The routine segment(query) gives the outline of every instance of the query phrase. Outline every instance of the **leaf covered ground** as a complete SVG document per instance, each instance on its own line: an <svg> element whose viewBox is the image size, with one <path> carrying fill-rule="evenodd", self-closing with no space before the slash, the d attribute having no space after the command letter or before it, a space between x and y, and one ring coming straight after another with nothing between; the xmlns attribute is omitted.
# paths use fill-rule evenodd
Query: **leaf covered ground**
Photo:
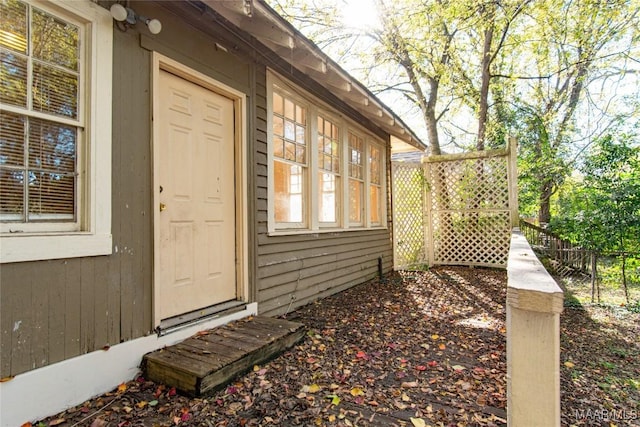
<svg viewBox="0 0 640 427"><path fill-rule="evenodd" d="M124 384L113 391L34 425L49 426L271 426L506 426L506 361L505 324L506 272L496 270L441 267L424 272L394 273L381 280L363 284L290 313L288 319L303 323L309 328L305 339L279 357L254 369L207 398L186 398L170 388L139 378ZM563 318L562 378L563 392L563 425L611 425L574 412L579 409L624 408L629 415L638 406L638 318L634 318L609 341L610 334L584 311L572 309ZM607 351L607 357L594 362L595 350ZM607 372L615 373L615 379L603 380Z"/></svg>

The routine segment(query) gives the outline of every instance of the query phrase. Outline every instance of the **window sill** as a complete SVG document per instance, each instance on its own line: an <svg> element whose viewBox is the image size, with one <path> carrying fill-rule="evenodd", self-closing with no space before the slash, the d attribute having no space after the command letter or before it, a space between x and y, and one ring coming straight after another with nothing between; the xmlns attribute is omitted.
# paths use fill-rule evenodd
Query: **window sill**
<svg viewBox="0 0 640 427"><path fill-rule="evenodd" d="M369 227L355 227L346 229L334 228L321 229L315 230L310 230L306 229L304 230L286 229L270 231L266 235L275 237L278 236L306 235L333 234L337 234L345 232L357 232L370 231L385 230L388 228L384 226L373 226Z"/></svg>
<svg viewBox="0 0 640 427"><path fill-rule="evenodd" d="M9 263L44 260L82 257L104 255L110 255L112 251L112 234L73 233L75 234L39 234L1 235L0 240L0 264Z"/></svg>

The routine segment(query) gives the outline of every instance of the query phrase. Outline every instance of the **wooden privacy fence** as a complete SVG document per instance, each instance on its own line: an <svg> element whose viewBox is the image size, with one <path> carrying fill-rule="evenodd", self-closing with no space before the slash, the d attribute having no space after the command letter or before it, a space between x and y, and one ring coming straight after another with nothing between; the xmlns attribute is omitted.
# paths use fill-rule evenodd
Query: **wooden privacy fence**
<svg viewBox="0 0 640 427"><path fill-rule="evenodd" d="M394 249L394 269L410 269L436 265L460 265L498 267L506 268L511 229L518 224L517 203L516 156L515 140L511 139L507 149L448 155L431 156L420 163L392 162Z"/></svg>

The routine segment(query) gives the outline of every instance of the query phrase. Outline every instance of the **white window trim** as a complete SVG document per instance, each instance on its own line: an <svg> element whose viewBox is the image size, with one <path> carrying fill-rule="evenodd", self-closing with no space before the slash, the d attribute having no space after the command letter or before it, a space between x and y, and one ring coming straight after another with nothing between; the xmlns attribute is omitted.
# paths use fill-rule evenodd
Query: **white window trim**
<svg viewBox="0 0 640 427"><path fill-rule="evenodd" d="M83 202L81 223L83 227L80 232L34 233L3 233L0 237L0 263L4 263L103 255L112 254L111 215L111 155L112 133L112 55L113 48L112 19L109 11L88 0L61 0L54 2L35 0L25 0L37 7L55 12L56 8L65 13L70 13L87 23L85 45L87 74L85 106L85 127L83 131L84 145L79 153L84 153L84 163L79 167L86 171L83 192L79 199Z"/></svg>
<svg viewBox="0 0 640 427"><path fill-rule="evenodd" d="M268 152L267 156L268 170L268 232L269 236L332 233L350 231L362 231L380 229L387 229L387 166L386 150L384 142L353 121L348 119L309 93L297 87L269 69L267 75L267 132ZM286 228L275 222L273 161L273 108L272 99L274 86L304 105L308 106L307 113L309 139L307 168L309 173L307 191L308 197L306 202L308 228ZM340 202L338 208L339 222L334 226L319 223L317 215L318 203L318 172L317 121L318 113L334 121L340 129L341 154L340 187ZM349 180L347 166L348 135L350 131L364 138L364 173L363 200L364 208L362 224L350 224L348 214ZM371 224L370 218L369 181L369 164L367 156L369 145L376 145L381 151L382 174L381 191L381 224Z"/></svg>

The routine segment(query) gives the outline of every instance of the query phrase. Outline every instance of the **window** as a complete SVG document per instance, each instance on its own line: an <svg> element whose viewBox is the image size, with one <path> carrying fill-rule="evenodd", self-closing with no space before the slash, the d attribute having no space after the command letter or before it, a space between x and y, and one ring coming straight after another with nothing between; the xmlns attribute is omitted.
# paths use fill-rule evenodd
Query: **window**
<svg viewBox="0 0 640 427"><path fill-rule="evenodd" d="M111 253L110 218L111 96L111 18L108 11L90 2L63 1L54 3L36 1L0 0L0 110L0 223L2 234L2 262L9 262Z"/></svg>
<svg viewBox="0 0 640 427"><path fill-rule="evenodd" d="M318 115L317 128L318 161L319 169L318 179L319 197L318 221L323 225L328 225L337 226L339 220L338 203L340 199L340 154L339 129L337 125L330 120Z"/></svg>
<svg viewBox="0 0 640 427"><path fill-rule="evenodd" d="M382 220L381 209L381 197L382 193L381 188L382 181L381 174L382 169L381 150L377 146L371 145L368 147L369 153L368 159L369 181L369 201L370 223L373 225L380 225Z"/></svg>
<svg viewBox="0 0 640 427"><path fill-rule="evenodd" d="M350 132L349 136L349 220L352 225L363 225L363 215L364 207L363 200L364 174L364 139L356 134Z"/></svg>
<svg viewBox="0 0 640 427"><path fill-rule="evenodd" d="M384 227L385 195L384 178L385 162L383 146L351 121L342 117L309 95L303 93L269 72L268 76L269 98L269 160L269 233L301 232L343 229L360 229L370 227Z"/></svg>
<svg viewBox="0 0 640 427"><path fill-rule="evenodd" d="M274 92L273 99L273 145L274 167L275 201L275 214L276 222L280 224L286 224L290 227L306 227L305 219L306 215L305 207L307 172L307 159L306 108L298 104L293 100Z"/></svg>

